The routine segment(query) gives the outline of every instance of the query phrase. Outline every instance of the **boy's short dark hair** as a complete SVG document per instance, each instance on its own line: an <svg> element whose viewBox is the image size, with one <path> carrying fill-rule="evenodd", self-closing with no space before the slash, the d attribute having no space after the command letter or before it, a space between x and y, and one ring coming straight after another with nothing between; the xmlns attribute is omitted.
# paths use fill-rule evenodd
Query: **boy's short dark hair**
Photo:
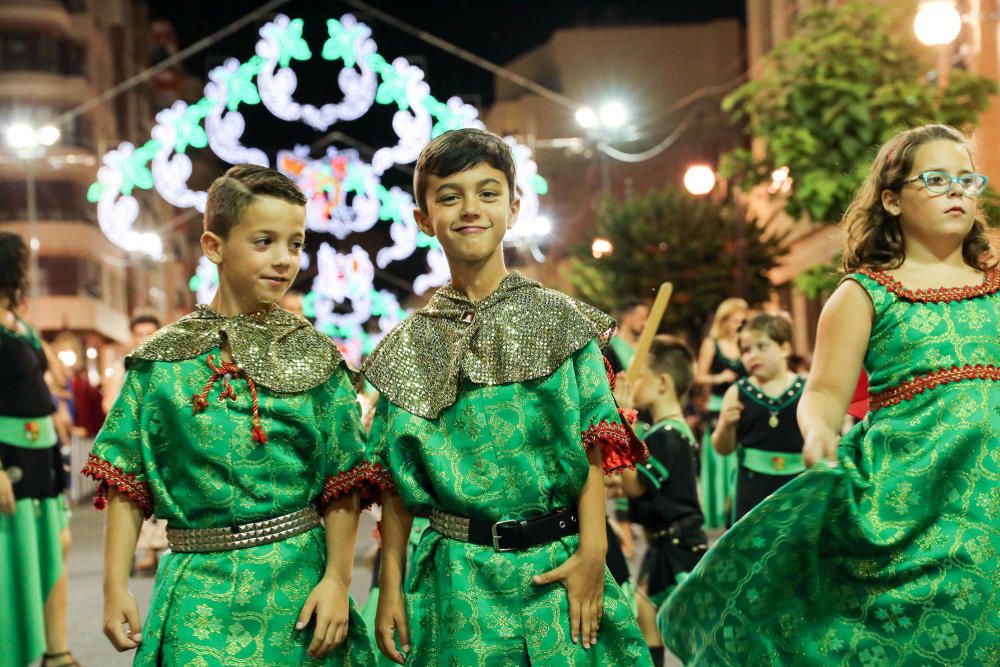
<svg viewBox="0 0 1000 667"><path fill-rule="evenodd" d="M130 318L129 327L130 331L135 329L135 327L141 324L153 324L158 329L162 327L160 320L154 315L150 313L139 313Z"/></svg>
<svg viewBox="0 0 1000 667"><path fill-rule="evenodd" d="M420 154L415 168L413 185L416 202L422 213L427 211L426 199L428 184L428 175L443 177L464 171L484 163L504 173L508 181L510 202L514 200L516 188L516 174L515 161L510 146L497 135L483 130L464 128L443 133L424 147Z"/></svg>
<svg viewBox="0 0 1000 667"><path fill-rule="evenodd" d="M647 362L649 368L655 373L666 373L672 378L677 398L681 399L687 394L694 382L694 356L690 348L681 340L671 336L660 335L653 338Z"/></svg>
<svg viewBox="0 0 1000 667"><path fill-rule="evenodd" d="M786 343L791 344L793 332L790 318L783 314L763 313L755 316L742 326L740 331L755 331L763 334L780 345Z"/></svg>
<svg viewBox="0 0 1000 667"><path fill-rule="evenodd" d="M239 223L245 210L260 196L270 196L295 205L305 206L307 200L301 189L288 177L272 169L251 164L241 164L232 167L212 183L208 191L204 219L204 230L225 239L233 227Z"/></svg>
<svg viewBox="0 0 1000 667"><path fill-rule="evenodd" d="M633 297L629 297L618 302L615 308L616 315L620 318L630 313L640 306L648 306L650 305L648 300Z"/></svg>

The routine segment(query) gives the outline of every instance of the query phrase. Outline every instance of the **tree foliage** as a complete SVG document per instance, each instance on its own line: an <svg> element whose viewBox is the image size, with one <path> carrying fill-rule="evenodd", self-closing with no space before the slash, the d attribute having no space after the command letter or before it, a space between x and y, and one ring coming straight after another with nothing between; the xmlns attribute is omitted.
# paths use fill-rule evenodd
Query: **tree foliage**
<svg viewBox="0 0 1000 667"><path fill-rule="evenodd" d="M927 50L914 40L905 13L888 11L884 4L854 0L834 9L818 8L801 16L792 37L777 45L766 57L761 72L726 98L722 105L764 149L758 158L746 148L727 153L719 167L724 176L737 178L745 189L769 180L774 170L787 165L794 182L784 208L796 220L806 213L815 221L837 222L861 183L879 145L899 130L929 122L944 122L961 128L973 124L998 88L995 81L955 68L944 91L926 76L934 67ZM911 13L915 3L905 3Z"/></svg>
<svg viewBox="0 0 1000 667"><path fill-rule="evenodd" d="M616 304L627 298L652 298L662 281L672 281L674 292L666 318L668 329L698 337L719 303L725 298L740 295L739 280L740 257L745 256L745 289L742 295L753 303L766 300L771 286L765 273L773 268L780 251L778 238L763 240L758 225L745 222L734 207L691 195L673 188L649 192L622 203L608 203L598 220L596 234L612 242L614 252L595 260L589 242L574 248L569 277L581 298L599 307L613 311Z"/></svg>

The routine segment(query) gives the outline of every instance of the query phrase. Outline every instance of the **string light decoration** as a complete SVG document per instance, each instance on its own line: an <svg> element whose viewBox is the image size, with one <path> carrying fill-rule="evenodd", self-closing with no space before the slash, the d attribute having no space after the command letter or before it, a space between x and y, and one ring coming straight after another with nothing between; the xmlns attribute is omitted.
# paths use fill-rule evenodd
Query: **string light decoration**
<svg viewBox="0 0 1000 667"><path fill-rule="evenodd" d="M355 360L407 315L392 292L374 288L375 267L382 269L425 249L428 270L413 281L417 295L444 283L449 276L444 254L436 240L421 233L412 216L413 196L399 187L384 187L380 177L393 166L414 163L424 145L443 132L464 127L484 128L476 108L455 97L442 102L432 95L422 70L400 57L389 62L379 53L370 28L350 14L326 21L328 37L319 49L320 59L341 66L336 78L341 101L316 106L295 100L298 81L293 64L315 57L303 34L304 21L280 15L261 27L254 55L244 62L232 58L210 71L203 98L191 105L179 100L157 114L150 139L139 147L125 141L103 156L97 179L88 189L87 200L97 204L98 221L104 234L118 246L162 258L162 242L153 234L136 229L140 208L134 190L154 190L173 206L204 211L207 193L189 187L193 166L188 152L207 149L226 162L271 166L267 152L242 143L247 124L240 108L261 105L277 120L303 124L322 132L338 123L359 119L375 106L394 108L391 125L398 141L376 149L369 164L355 151L328 147L324 155L312 157L307 146L278 151L274 167L294 180L307 194L307 229L342 240L386 223L391 244L379 249L373 261L359 245L344 255L325 243L302 261L314 264L318 272L304 300L304 309L318 329L337 339ZM537 253L539 200L548 190L529 148L506 136L516 159L521 208L518 225L507 235L506 242L525 245ZM201 303L210 301L219 280L213 264L203 257L189 285Z"/></svg>

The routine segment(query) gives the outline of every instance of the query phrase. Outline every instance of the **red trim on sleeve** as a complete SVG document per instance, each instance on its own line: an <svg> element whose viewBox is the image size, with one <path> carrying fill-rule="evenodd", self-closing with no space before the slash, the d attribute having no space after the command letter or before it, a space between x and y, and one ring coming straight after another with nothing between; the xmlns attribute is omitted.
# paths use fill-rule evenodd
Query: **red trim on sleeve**
<svg viewBox="0 0 1000 667"><path fill-rule="evenodd" d="M141 508L146 518L152 516L152 502L147 483L138 481L136 474L126 473L106 460L92 454L88 454L88 461L82 469L82 474L90 477L100 482L93 502L95 509L102 510L106 508L108 491L112 486L124 494Z"/></svg>
<svg viewBox="0 0 1000 667"><path fill-rule="evenodd" d="M394 483L388 470L379 465L367 461L335 476L327 476L323 491L319 500L319 504L322 509L333 500L355 490L359 491L362 509L366 509L374 504L379 503L383 492L394 488Z"/></svg>
<svg viewBox="0 0 1000 667"><path fill-rule="evenodd" d="M605 474L610 474L625 468L634 468L637 464L647 460L649 453L646 444L637 438L630 427L620 422L610 422L605 419L596 424L592 424L582 435L582 441L585 449L589 451L595 445L601 448L602 460L602 466Z"/></svg>
<svg viewBox="0 0 1000 667"><path fill-rule="evenodd" d="M616 385L616 375L607 357L602 355L602 358L604 362L607 377L610 387L611 391L614 392Z"/></svg>

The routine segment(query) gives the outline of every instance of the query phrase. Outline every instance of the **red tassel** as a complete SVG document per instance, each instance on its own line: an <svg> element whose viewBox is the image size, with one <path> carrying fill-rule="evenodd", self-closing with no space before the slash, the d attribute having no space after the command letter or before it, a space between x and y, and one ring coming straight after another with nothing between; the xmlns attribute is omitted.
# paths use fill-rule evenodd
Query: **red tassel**
<svg viewBox="0 0 1000 667"><path fill-rule="evenodd" d="M207 400L204 396L198 395L194 395L192 398L192 404L194 415L205 411L207 407Z"/></svg>
<svg viewBox="0 0 1000 667"><path fill-rule="evenodd" d="M102 510L106 509L108 502L106 495L106 486L102 485L95 494L93 501L94 508L98 510Z"/></svg>
<svg viewBox="0 0 1000 667"><path fill-rule="evenodd" d="M261 425L257 424L252 428L252 434L253 440L261 444L266 444L268 441L266 434Z"/></svg>

